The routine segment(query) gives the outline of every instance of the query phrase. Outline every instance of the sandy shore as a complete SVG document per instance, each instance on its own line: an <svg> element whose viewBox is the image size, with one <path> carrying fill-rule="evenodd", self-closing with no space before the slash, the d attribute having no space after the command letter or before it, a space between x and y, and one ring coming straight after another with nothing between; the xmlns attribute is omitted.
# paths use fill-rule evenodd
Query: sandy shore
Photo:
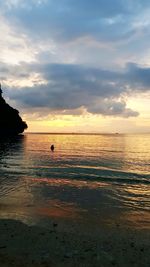
<svg viewBox="0 0 150 267"><path fill-rule="evenodd" d="M70 229L63 231L63 227L59 223L53 222L50 224L49 228L41 228L37 226L29 226L18 221L3 219L0 222L0 266L3 267L13 266L18 267L28 267L32 266L39 267L39 266L56 267L67 266L71 267L80 266L84 267L111 266L125 267L129 266L136 267L150 267L150 231L146 230L138 230L124 229L117 225L114 227L101 227L98 231L90 230L89 231L78 228L72 226Z"/></svg>

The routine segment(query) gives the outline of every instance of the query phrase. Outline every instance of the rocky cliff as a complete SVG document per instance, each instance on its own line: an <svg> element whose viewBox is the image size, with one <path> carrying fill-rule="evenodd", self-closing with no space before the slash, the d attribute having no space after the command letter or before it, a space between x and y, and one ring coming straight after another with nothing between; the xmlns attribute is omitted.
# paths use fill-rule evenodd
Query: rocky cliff
<svg viewBox="0 0 150 267"><path fill-rule="evenodd" d="M9 105L6 102L2 96L1 84L0 86L0 135L17 135L24 132L23 131L28 127L26 123L22 119L19 115L19 111L13 108Z"/></svg>

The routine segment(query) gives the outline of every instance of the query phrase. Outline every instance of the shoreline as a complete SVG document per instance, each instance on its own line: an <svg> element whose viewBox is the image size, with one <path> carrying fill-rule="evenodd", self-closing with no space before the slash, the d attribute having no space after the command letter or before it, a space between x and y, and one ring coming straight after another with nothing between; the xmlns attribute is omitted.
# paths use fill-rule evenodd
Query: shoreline
<svg viewBox="0 0 150 267"><path fill-rule="evenodd" d="M115 227L101 226L96 229L84 229L78 225L72 223L66 230L58 219L57 221L51 220L49 227L45 228L37 226L30 226L19 221L8 219L0 219L0 267L7 267L11 266L20 267L28 267L32 266L39 267L45 266L60 267L66 266L71 267L79 266L92 267L111 266L126 267L130 266L135 267L148 267L150 260L150 231L145 229L141 230L125 228L120 225L116 225Z"/></svg>

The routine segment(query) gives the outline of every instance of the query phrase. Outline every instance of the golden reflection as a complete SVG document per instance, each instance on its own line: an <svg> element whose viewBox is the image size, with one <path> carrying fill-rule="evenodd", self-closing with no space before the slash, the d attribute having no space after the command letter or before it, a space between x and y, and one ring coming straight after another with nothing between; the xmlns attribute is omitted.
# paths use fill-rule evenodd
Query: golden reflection
<svg viewBox="0 0 150 267"><path fill-rule="evenodd" d="M51 186L57 186L59 187L64 186L80 188L84 188L85 187L91 189L96 189L102 187L109 186L111 185L104 182L100 182L94 181L93 182L89 181L73 180L65 179L56 179L40 178L31 178L31 181L37 183L43 183L43 182Z"/></svg>
<svg viewBox="0 0 150 267"><path fill-rule="evenodd" d="M149 135L143 134L144 135L140 135L136 134L138 135L124 135L124 149L123 153L124 157L124 162L122 166L125 169L123 170L135 172L140 174L144 173L145 174L149 174L149 166L150 152L148 149L149 146L150 148L150 142Z"/></svg>
<svg viewBox="0 0 150 267"><path fill-rule="evenodd" d="M138 186L134 187L136 186L129 187L129 186L124 189L124 192L128 193L126 194L131 194L137 196L141 196L146 197L144 196L150 197L150 190L149 186L143 185L142 187Z"/></svg>
<svg viewBox="0 0 150 267"><path fill-rule="evenodd" d="M141 229L139 230L146 229L150 229L150 212L146 211L139 211L141 212L137 211L132 210L125 212L122 213L121 219L120 217L121 222L123 225L126 224L126 226L133 227L137 229Z"/></svg>
<svg viewBox="0 0 150 267"><path fill-rule="evenodd" d="M67 218L79 218L80 216L80 210L75 204L71 203L64 202L57 199L53 199L48 201L47 201L45 206L40 207L37 209L37 213L40 215L42 215L50 217Z"/></svg>

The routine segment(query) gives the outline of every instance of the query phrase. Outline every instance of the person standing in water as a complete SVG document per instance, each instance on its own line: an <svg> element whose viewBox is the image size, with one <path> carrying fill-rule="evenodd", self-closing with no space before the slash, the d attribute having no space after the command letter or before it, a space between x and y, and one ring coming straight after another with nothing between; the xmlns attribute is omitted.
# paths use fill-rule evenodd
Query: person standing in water
<svg viewBox="0 0 150 267"><path fill-rule="evenodd" d="M50 148L51 148L51 151L54 151L54 145L52 144Z"/></svg>

